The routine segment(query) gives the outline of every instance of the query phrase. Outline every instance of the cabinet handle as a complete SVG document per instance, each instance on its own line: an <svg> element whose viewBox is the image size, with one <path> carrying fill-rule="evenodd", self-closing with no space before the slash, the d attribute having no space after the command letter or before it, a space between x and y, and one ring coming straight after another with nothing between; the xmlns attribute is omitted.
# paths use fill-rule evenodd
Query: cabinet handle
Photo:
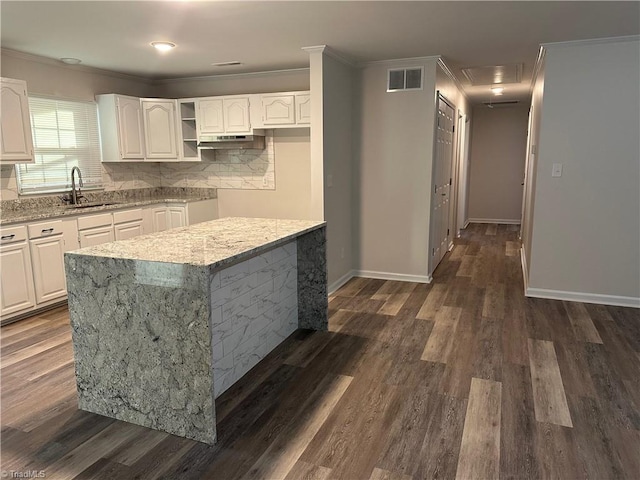
<svg viewBox="0 0 640 480"><path fill-rule="evenodd" d="M41 230L42 235L43 234L52 233L54 230L53 226L52 228L44 229Z"/></svg>
<svg viewBox="0 0 640 480"><path fill-rule="evenodd" d="M15 234L12 234L8 235L4 235L0 237L1 240L9 240L14 238L15 236Z"/></svg>

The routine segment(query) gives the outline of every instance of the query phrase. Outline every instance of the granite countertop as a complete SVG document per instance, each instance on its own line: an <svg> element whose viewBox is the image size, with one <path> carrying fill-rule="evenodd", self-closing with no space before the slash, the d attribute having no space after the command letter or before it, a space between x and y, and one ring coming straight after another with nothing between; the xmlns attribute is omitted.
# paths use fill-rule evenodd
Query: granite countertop
<svg viewBox="0 0 640 480"><path fill-rule="evenodd" d="M61 204L57 196L44 197L24 200L8 201L2 202L2 207L0 211L0 225L29 222L52 218L96 213L98 212L137 207L161 203L183 203L210 199L217 197L215 189L179 188L159 187L161 188L132 190L128 191L112 192L87 193L83 203L96 204L104 203L109 205L102 205L80 208Z"/></svg>
<svg viewBox="0 0 640 480"><path fill-rule="evenodd" d="M127 240L109 243L69 252L65 255L83 255L136 260L141 261L184 264L200 266L222 267L252 256L266 248L282 244L296 237L326 225L321 221L246 218L230 217L156 233L140 236Z"/></svg>

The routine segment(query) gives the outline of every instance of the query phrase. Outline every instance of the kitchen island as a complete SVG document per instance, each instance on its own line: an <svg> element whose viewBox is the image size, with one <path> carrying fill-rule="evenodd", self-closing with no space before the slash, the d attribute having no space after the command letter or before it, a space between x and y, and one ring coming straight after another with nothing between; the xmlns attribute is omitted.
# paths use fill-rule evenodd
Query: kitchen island
<svg viewBox="0 0 640 480"><path fill-rule="evenodd" d="M65 263L79 405L81 409L211 444L216 442L215 399L298 328L328 330L325 222L268 219L224 218L191 226L65 253Z"/></svg>

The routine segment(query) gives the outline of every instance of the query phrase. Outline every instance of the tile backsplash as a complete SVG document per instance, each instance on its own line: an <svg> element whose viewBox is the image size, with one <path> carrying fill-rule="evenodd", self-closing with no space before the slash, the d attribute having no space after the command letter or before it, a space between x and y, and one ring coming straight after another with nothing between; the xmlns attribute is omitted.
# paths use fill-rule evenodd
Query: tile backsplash
<svg viewBox="0 0 640 480"><path fill-rule="evenodd" d="M275 190L275 154L273 132L267 129L264 150L220 150L203 152L203 162L149 163L134 162L130 163L103 163L103 183L105 191L161 187L178 187L265 190ZM13 165L2 165L0 169L0 200L12 200L19 198L15 171Z"/></svg>

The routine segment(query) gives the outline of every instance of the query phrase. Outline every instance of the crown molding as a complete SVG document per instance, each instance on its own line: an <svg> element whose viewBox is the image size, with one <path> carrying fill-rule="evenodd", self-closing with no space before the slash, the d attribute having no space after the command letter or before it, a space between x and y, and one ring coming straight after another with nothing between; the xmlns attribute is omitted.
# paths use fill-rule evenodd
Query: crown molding
<svg viewBox="0 0 640 480"><path fill-rule="evenodd" d="M629 42L640 41L640 35L628 35L630 36L611 37L597 38L591 39L577 40L558 42L541 43L541 46L547 48L551 47L564 46L594 45L602 44L615 43L622 43Z"/></svg>
<svg viewBox="0 0 640 480"><path fill-rule="evenodd" d="M302 47L302 51L303 50L310 54L313 53L323 53L332 58L348 66L353 67L357 67L357 62L348 56L326 45L320 45L318 46Z"/></svg>
<svg viewBox="0 0 640 480"><path fill-rule="evenodd" d="M289 69L256 72L236 73L200 76L165 78L155 79L152 81L154 85L163 85L188 81L212 81L243 77L265 77L290 73L295 73L310 72L308 67L303 68Z"/></svg>
<svg viewBox="0 0 640 480"><path fill-rule="evenodd" d="M145 83L149 85L153 84L153 79L145 77L108 70L84 65L70 65L62 63L60 60L5 48L0 48L0 56L11 57L64 69L94 74L98 74L115 78Z"/></svg>
<svg viewBox="0 0 640 480"><path fill-rule="evenodd" d="M465 99L469 102L469 99L464 88L462 84L445 62L443 58L439 56L438 60L438 64L442 69L447 76L455 83L459 91Z"/></svg>
<svg viewBox="0 0 640 480"><path fill-rule="evenodd" d="M377 61L361 62L357 64L358 67L379 66L384 65L393 66L407 63L424 62L436 62L440 60L441 56L439 54L434 56L412 57L396 59L379 60Z"/></svg>

